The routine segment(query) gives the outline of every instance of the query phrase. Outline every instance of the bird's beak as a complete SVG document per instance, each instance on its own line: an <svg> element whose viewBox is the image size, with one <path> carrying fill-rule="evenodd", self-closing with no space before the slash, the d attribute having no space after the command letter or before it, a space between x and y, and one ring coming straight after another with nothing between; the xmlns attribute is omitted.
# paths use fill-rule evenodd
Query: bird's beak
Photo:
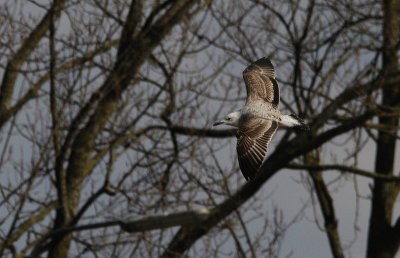
<svg viewBox="0 0 400 258"><path fill-rule="evenodd" d="M222 121L218 121L213 124L213 126L217 126L223 124L223 121L221 120Z"/></svg>

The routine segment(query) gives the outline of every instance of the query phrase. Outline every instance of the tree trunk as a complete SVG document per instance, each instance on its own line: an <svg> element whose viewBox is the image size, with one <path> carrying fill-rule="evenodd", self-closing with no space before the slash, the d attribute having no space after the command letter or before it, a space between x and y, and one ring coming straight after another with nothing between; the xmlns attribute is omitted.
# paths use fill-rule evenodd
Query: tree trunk
<svg viewBox="0 0 400 258"><path fill-rule="evenodd" d="M400 242L400 238L395 227L392 227L392 217L394 205L400 189L398 183L385 181L375 178L374 183L369 231L368 242L367 257L394 257L398 250ZM383 131L379 131L377 143L377 148L375 164L375 172L380 174L389 175L393 175L396 141L396 130L399 120L396 116L390 115L392 107L398 106L400 103L399 85L388 87L383 84L382 97L382 114L379 118L379 123L394 128ZM383 35L384 39L383 46L383 77L386 78L398 72L398 57L396 47L399 37L399 23L398 19L399 7L399 1L385 0L383 3L384 16L383 27Z"/></svg>
<svg viewBox="0 0 400 258"><path fill-rule="evenodd" d="M342 246L340 240L338 229L338 222L336 217L334 204L331 196L322 175L322 171L318 170L309 170L309 174L313 182L314 186L315 193L317 196L321 210L321 212L324 218L324 225L329 242L332 254L334 258L344 258ZM307 153L305 157L306 159L306 163L310 165L318 165L320 162L320 154L318 149L314 154L311 152Z"/></svg>

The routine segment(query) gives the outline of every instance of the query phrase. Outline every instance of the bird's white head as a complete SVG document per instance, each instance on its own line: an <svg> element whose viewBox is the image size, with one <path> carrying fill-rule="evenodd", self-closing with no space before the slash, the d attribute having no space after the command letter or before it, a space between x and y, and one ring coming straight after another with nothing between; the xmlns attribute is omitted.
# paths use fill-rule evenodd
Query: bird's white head
<svg viewBox="0 0 400 258"><path fill-rule="evenodd" d="M236 112L229 113L223 120L215 122L213 125L213 126L222 125L222 124L231 126L236 127L240 126L239 125L239 119L241 115L241 112L239 111L234 111Z"/></svg>

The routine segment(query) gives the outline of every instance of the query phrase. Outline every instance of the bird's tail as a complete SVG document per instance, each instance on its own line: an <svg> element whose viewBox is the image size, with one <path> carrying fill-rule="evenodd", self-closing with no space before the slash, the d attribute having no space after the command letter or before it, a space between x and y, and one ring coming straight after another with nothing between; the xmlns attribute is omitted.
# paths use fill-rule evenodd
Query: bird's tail
<svg viewBox="0 0 400 258"><path fill-rule="evenodd" d="M281 124L284 126L288 127L292 127L296 129L306 130L310 130L309 125L306 124L305 121L296 115L294 114L290 114L292 115L283 115L282 118Z"/></svg>

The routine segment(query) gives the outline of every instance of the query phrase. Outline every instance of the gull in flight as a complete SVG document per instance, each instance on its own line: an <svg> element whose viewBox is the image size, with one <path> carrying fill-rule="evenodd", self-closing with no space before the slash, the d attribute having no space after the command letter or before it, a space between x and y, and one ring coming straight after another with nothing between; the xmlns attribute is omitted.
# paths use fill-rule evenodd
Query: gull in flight
<svg viewBox="0 0 400 258"><path fill-rule="evenodd" d="M223 124L238 128L237 135L237 150L239 165L242 172L246 180L253 179L264 161L267 151L268 145L277 129L279 125L286 127L291 127L305 130L309 129L308 125L301 119L295 115L282 115L278 108L280 98L280 94L278 84L275 78L275 71L270 59L264 57L249 65L243 72L243 77L245 82L247 93L246 104L242 110L230 113L222 120L214 123L214 126Z"/></svg>

